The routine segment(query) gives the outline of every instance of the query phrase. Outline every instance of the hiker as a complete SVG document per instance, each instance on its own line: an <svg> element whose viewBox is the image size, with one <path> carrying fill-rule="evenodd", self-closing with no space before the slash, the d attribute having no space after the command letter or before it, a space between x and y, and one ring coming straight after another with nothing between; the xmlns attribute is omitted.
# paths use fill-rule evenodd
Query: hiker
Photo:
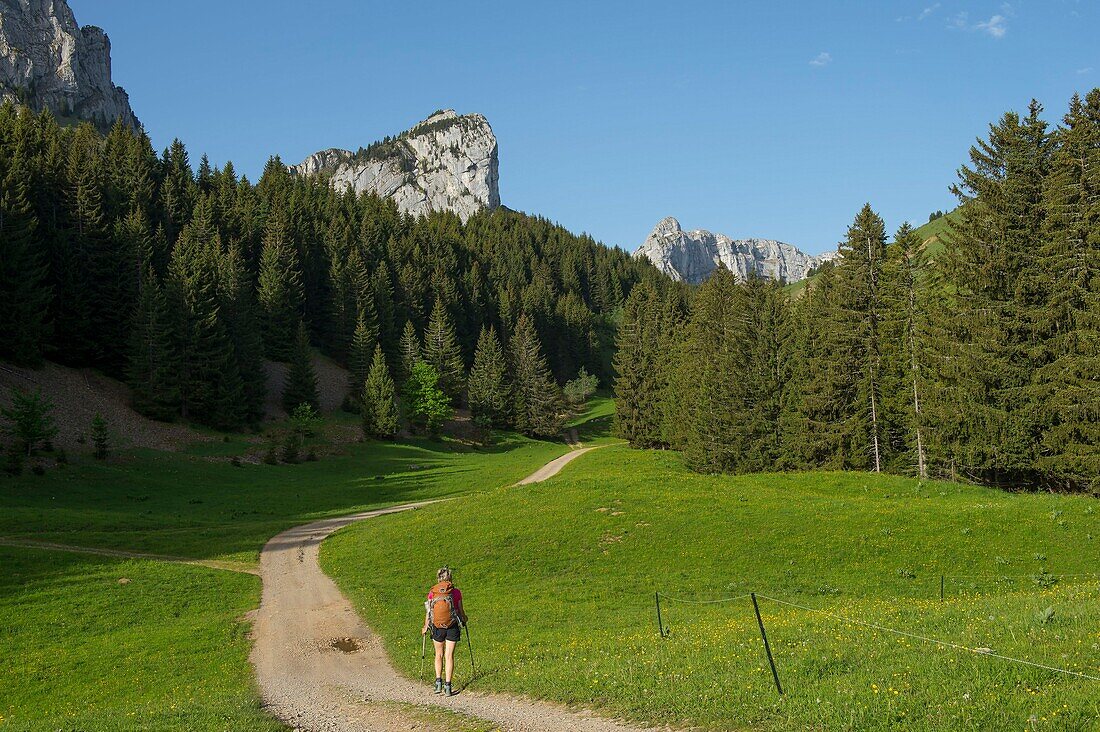
<svg viewBox="0 0 1100 732"><path fill-rule="evenodd" d="M452 572L447 566L437 571L437 583L432 587L427 596L425 619L421 635L427 634L430 627L435 650L435 693L449 696L453 695L452 682L454 654L455 647L461 639L461 628L467 624L467 617L463 609L461 592L452 584Z"/></svg>

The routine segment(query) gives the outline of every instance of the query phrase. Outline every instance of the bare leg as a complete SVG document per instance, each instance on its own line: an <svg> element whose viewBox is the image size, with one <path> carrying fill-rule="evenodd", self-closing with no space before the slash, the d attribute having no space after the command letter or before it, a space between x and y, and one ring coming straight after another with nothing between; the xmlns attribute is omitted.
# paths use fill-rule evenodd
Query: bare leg
<svg viewBox="0 0 1100 732"><path fill-rule="evenodd" d="M435 674L437 679L442 678L444 654L444 644L445 643L433 640L435 655L434 663L435 669Z"/></svg>
<svg viewBox="0 0 1100 732"><path fill-rule="evenodd" d="M446 674L445 679L446 683L451 683L453 674L454 658L454 653L456 642L448 640L445 643Z"/></svg>

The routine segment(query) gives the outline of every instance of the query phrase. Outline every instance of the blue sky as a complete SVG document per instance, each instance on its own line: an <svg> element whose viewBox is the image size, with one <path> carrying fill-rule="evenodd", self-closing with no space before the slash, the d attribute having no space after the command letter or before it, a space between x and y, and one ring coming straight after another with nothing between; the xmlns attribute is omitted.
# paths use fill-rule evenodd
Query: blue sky
<svg viewBox="0 0 1100 732"><path fill-rule="evenodd" d="M1045 103L1048 119L1059 120L1072 93L1100 85L1100 3L1076 0L837 2L538 2L289 0L69 0L79 23L105 27L113 42L114 75L159 148L180 137L196 162L205 151L216 165L229 160L254 179L271 153L293 164L318 148L357 147L409 127L439 107L486 114L499 138L501 201L633 251L662 216L674 215L687 227L786 240L813 254L833 247L863 202L870 201L893 230L904 218L923 223L929 211L954 205L948 188L972 141L1007 109L1023 109L1032 96Z"/></svg>

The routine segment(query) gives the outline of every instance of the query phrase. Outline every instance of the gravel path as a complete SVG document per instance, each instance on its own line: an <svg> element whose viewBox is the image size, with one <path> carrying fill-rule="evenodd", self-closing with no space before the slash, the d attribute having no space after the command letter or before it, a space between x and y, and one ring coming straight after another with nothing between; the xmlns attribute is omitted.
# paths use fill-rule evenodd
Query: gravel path
<svg viewBox="0 0 1100 732"><path fill-rule="evenodd" d="M509 695L463 690L451 699L433 695L429 686L400 677L389 662L378 637L367 628L352 606L317 564L320 541L346 525L377 516L420 508L428 503L417 503L315 522L288 530L271 539L261 552L262 601L255 620L252 659L264 703L281 720L295 728L315 732L438 729L392 705L369 704L373 701L399 702L421 707L436 706L491 722L507 732L623 732L640 729L583 711ZM577 450L555 460L520 483L526 485L550 477L585 451ZM357 649L348 653L335 647L333 642L351 638Z"/></svg>

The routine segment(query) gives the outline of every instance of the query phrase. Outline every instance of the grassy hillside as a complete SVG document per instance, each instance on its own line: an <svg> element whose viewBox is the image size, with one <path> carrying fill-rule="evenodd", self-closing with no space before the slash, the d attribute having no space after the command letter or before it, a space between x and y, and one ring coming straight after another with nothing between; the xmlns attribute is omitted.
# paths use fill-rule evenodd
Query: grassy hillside
<svg viewBox="0 0 1100 732"><path fill-rule="evenodd" d="M715 729L1090 729L1100 717L1099 683L891 634L764 599L760 604L788 696L778 701L749 599L702 605L664 601L670 638L658 638L653 592L694 600L712 600L755 592L836 615L1100 676L1100 607L1096 577L1051 577L1097 571L1100 519L1094 499L1050 495L1014 495L984 488L863 474L696 475L683 470L676 455L611 446L587 455L550 482L524 489L502 489L406 515L386 517L345 529L322 546L322 564L384 637L392 658L412 676L418 668L420 602L437 566L450 562L467 599L480 673L473 688L502 689L596 707L643 721L698 725ZM945 601L939 601L940 574L945 574Z"/></svg>
<svg viewBox="0 0 1100 732"><path fill-rule="evenodd" d="M951 223L958 217L958 208L917 228L915 232L921 239L925 253L932 259L944 250L944 237L949 235ZM783 289L792 297L798 297L816 278L816 274L806 279L788 285Z"/></svg>
<svg viewBox="0 0 1100 732"><path fill-rule="evenodd" d="M0 730L281 730L261 709L252 682L246 612L258 606L261 584L256 576L146 560L126 560L0 545L0 642L6 661L0 668ZM231 465L228 457L256 447L240 439L199 444L186 454L136 450L104 463L88 461L50 470L44 476L0 477L0 537L254 563L263 544L278 531L313 519L442 495L458 495L515 482L568 447L506 435L495 447L480 450L448 441L346 445L341 455L295 466Z"/></svg>

